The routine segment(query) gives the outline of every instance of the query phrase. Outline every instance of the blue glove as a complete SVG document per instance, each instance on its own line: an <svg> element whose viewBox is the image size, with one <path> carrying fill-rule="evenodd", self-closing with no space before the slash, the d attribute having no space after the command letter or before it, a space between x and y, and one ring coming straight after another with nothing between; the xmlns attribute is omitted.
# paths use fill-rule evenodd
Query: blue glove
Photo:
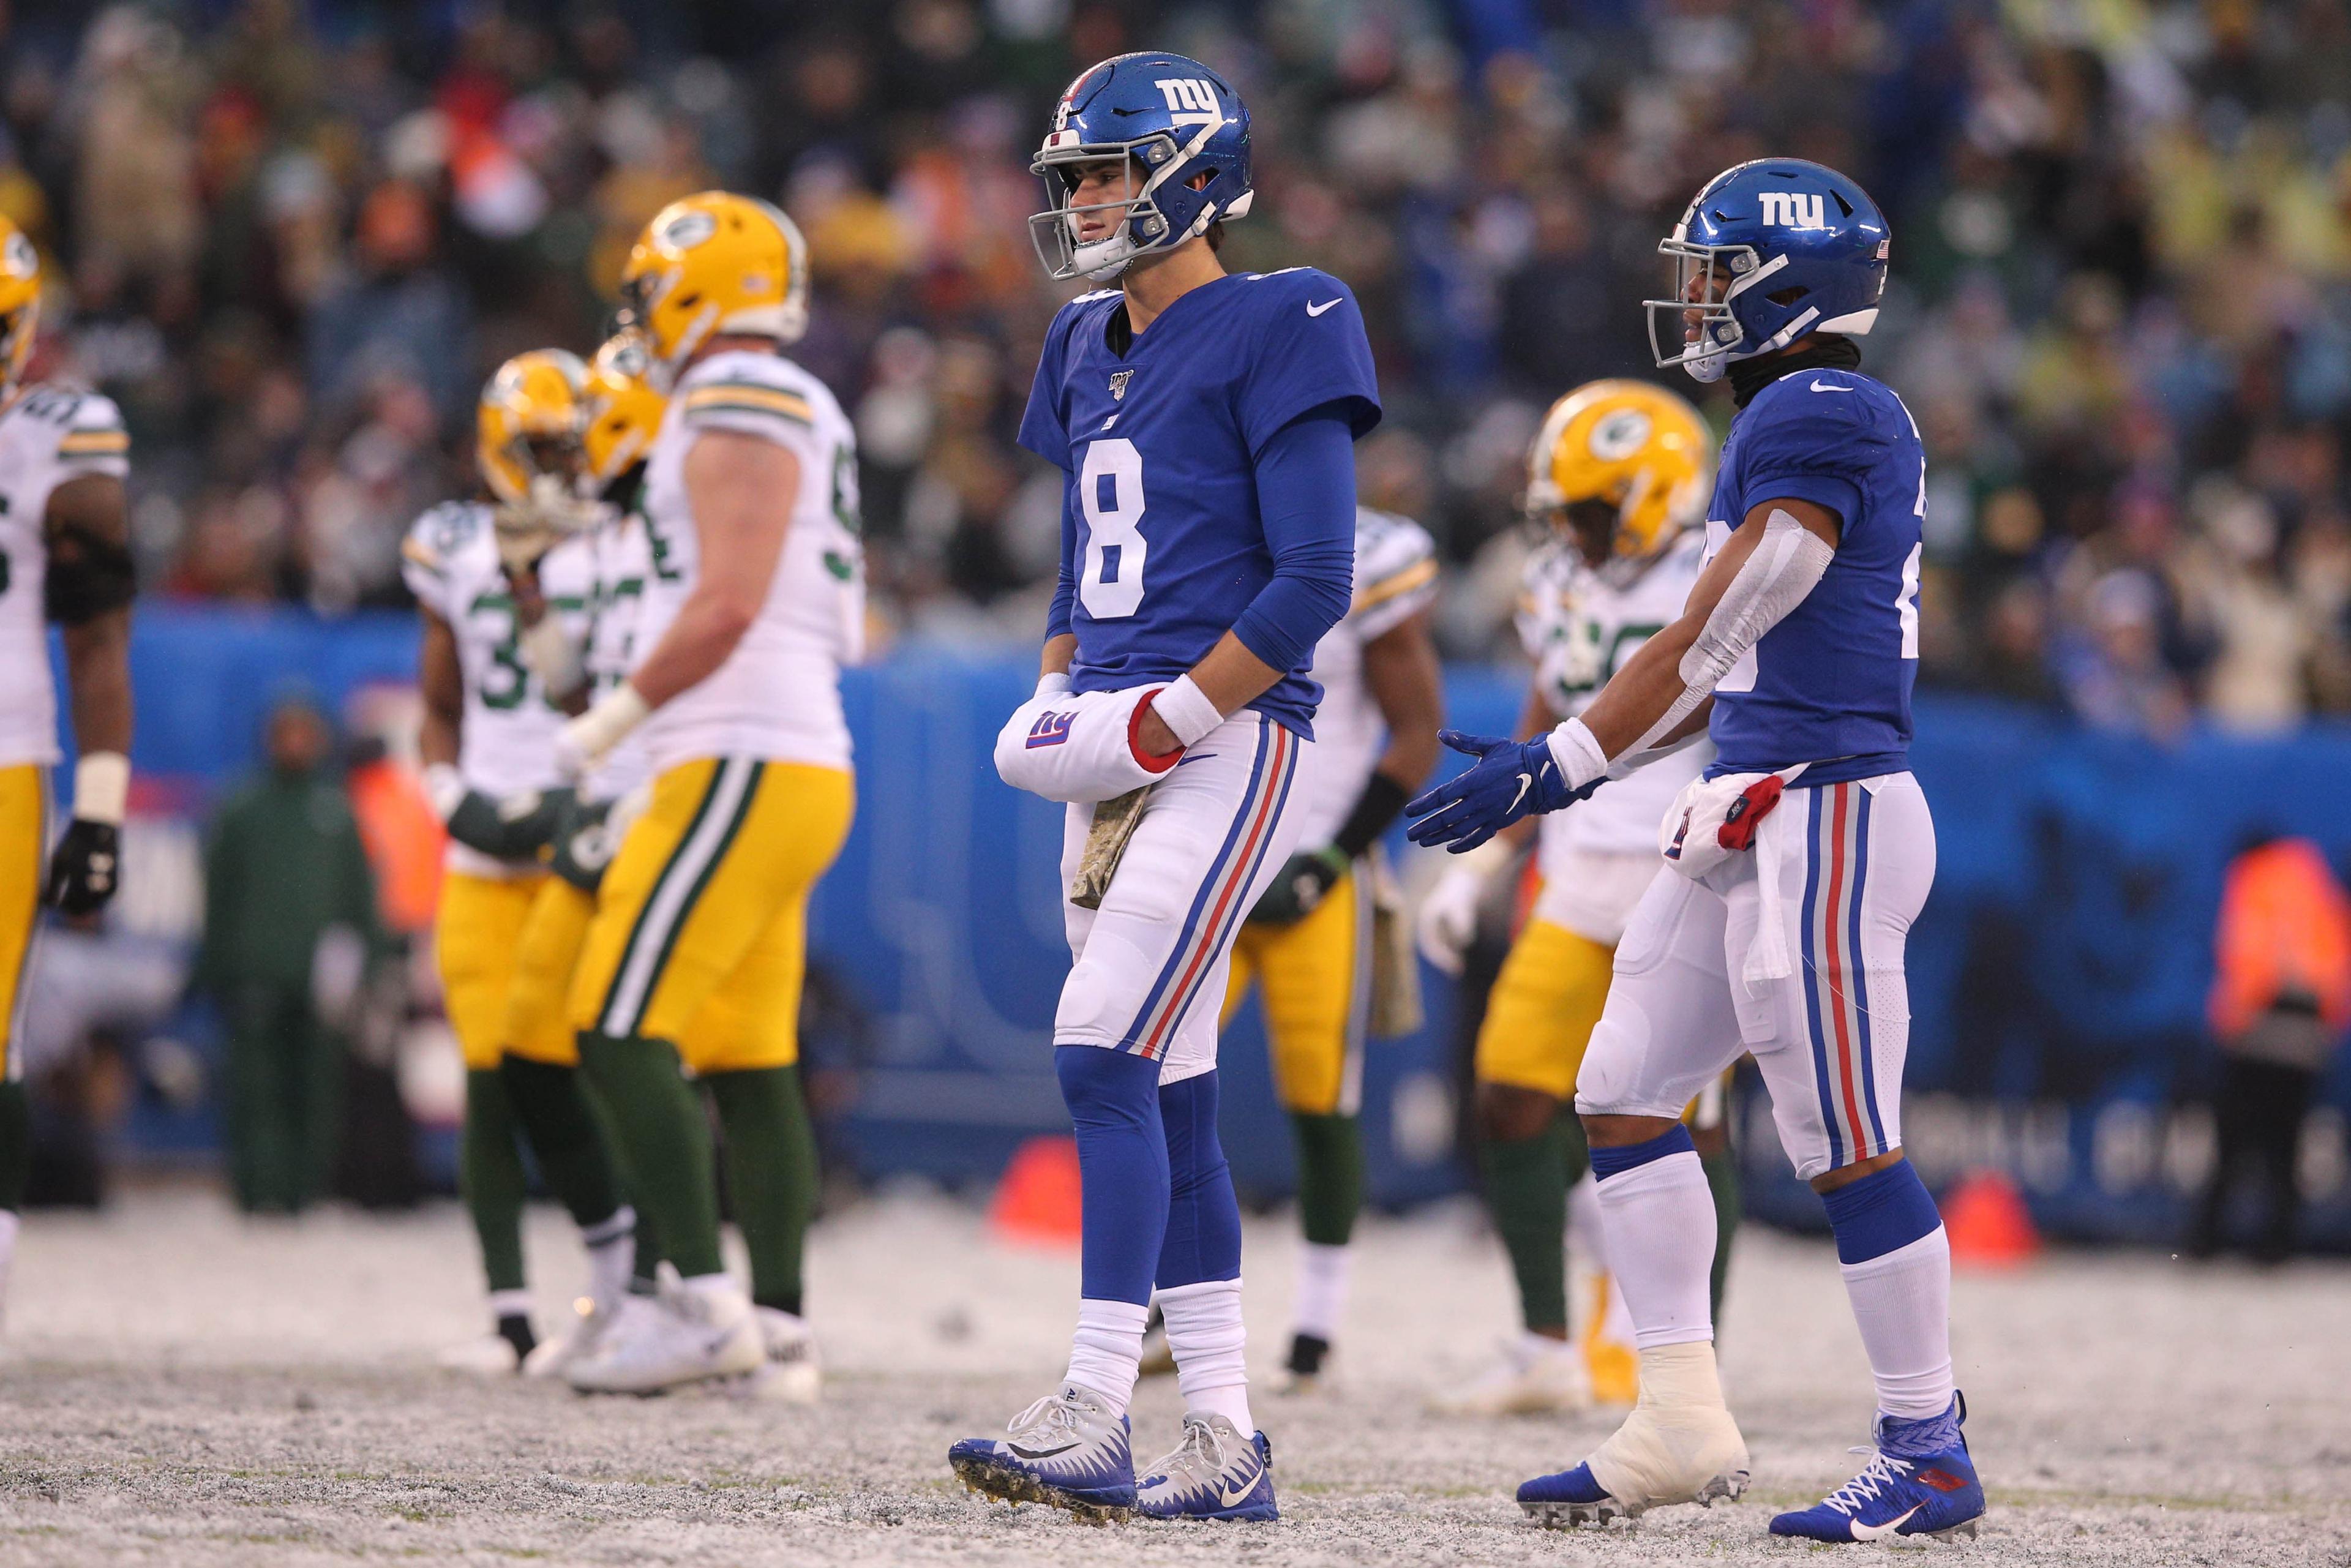
<svg viewBox="0 0 2351 1568"><path fill-rule="evenodd" d="M1571 790L1544 735L1524 742L1468 735L1447 728L1437 736L1447 747L1478 759L1469 768L1437 785L1409 802L1405 810L1414 820L1406 834L1413 842L1426 846L1442 844L1457 854L1477 848L1521 816L1555 810L1590 796L1604 779L1597 779Z"/></svg>

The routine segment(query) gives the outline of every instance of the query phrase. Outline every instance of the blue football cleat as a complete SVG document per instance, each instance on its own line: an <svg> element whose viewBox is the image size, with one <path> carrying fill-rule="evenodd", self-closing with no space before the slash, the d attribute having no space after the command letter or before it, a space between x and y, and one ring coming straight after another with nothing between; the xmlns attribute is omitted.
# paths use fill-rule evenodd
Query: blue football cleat
<svg viewBox="0 0 2351 1568"><path fill-rule="evenodd" d="M1071 1384L1031 1405L1012 1419L1003 1438L973 1438L958 1441L950 1448L950 1465L967 1488L1013 1503L1040 1502L1097 1522L1130 1519L1138 1504L1127 1417L1113 1415L1101 1396Z"/></svg>
<svg viewBox="0 0 2351 1568"><path fill-rule="evenodd" d="M1870 1542L1894 1537L1975 1538L1986 1509L1986 1499L1959 1427L1965 1416L1964 1404L1956 1398L1944 1416L1907 1422L1882 1416L1876 1425L1876 1448L1854 1450L1873 1455L1862 1472L1815 1506L1776 1515L1769 1527L1773 1535L1834 1542Z"/></svg>
<svg viewBox="0 0 2351 1568"><path fill-rule="evenodd" d="M1138 1485L1139 1511L1146 1517L1164 1520L1274 1521L1280 1519L1270 1471L1270 1447L1262 1431L1244 1439L1236 1426L1223 1416L1186 1416L1178 1448L1156 1462Z"/></svg>

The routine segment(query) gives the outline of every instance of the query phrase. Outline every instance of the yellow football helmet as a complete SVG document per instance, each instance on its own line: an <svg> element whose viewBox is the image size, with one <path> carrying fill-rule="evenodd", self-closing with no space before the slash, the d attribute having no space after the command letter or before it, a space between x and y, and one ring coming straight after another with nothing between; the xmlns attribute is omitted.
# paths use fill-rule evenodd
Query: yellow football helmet
<svg viewBox="0 0 2351 1568"><path fill-rule="evenodd" d="M644 333L659 381L672 376L713 333L748 332L788 344L800 339L807 328L807 246L791 219L768 202L713 190L681 198L656 213L632 246L619 279L629 325Z"/></svg>
<svg viewBox="0 0 2351 1568"><path fill-rule="evenodd" d="M593 525L600 514L578 494L585 460L587 366L568 350L551 349L525 351L504 363L483 391L477 415L477 457L484 478L499 502L496 521L501 556L517 569L536 559L558 537Z"/></svg>
<svg viewBox="0 0 2351 1568"><path fill-rule="evenodd" d="M643 336L632 329L615 335L600 347L588 369L586 391L587 420L583 435L586 489L600 496L644 459L663 419L667 401L651 383L652 354Z"/></svg>
<svg viewBox="0 0 2351 1568"><path fill-rule="evenodd" d="M15 390L29 361L37 329L40 282L38 256L29 237L5 216L0 216L0 398Z"/></svg>
<svg viewBox="0 0 2351 1568"><path fill-rule="evenodd" d="M1714 442L1703 419L1685 399L1650 383L1612 378L1590 382L1560 398L1549 411L1531 450L1526 507L1529 517L1576 542L1594 564L1645 563L1656 558L1685 528L1703 519Z"/></svg>

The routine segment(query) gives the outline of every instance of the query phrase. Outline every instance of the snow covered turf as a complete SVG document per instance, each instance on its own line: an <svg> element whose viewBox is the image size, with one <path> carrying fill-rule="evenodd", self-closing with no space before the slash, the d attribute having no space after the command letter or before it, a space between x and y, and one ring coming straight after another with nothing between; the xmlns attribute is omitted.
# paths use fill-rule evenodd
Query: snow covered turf
<svg viewBox="0 0 2351 1568"><path fill-rule="evenodd" d="M943 1458L953 1437L995 1429L1060 1371L1076 1282L1075 1255L999 1245L969 1209L911 1195L871 1202L820 1227L811 1262L812 1307L834 1375L820 1409L759 1407L706 1396L595 1401L509 1379L488 1384L434 1369L431 1353L479 1327L472 1239L454 1207L390 1221L332 1213L293 1224L241 1223L204 1192L137 1196L97 1219L32 1218L18 1256L0 1390L0 1563L298 1563L405 1559L469 1563L1123 1564L1789 1563L1843 1550L1775 1545L1763 1533L1771 1508L1814 1498L1852 1473L1869 1410L1866 1375L1828 1249L1750 1229L1734 1268L1723 1351L1726 1378L1754 1455L1755 1490L1737 1507L1671 1510L1606 1535L1543 1533L1522 1525L1509 1493L1519 1479L1582 1457L1614 1417L1478 1424L1422 1415L1426 1391L1471 1370L1511 1325L1499 1255L1459 1208L1365 1228L1341 1391L1309 1402L1259 1396L1286 1519L1271 1527L1084 1527L1041 1510L984 1504L950 1480ZM1899 1550L1976 1563L2351 1564L2351 1270L2311 1264L2272 1274L2187 1266L2158 1256L2071 1254L2011 1275L1961 1277L1955 1309L1960 1371L1993 1510L1980 1542ZM1289 1288L1290 1229L1264 1221L1249 1231L1251 1333L1260 1364L1277 1354ZM560 1217L535 1211L529 1242L551 1319L580 1272ZM1137 1405L1137 1449L1153 1453L1175 1433L1174 1388L1149 1385Z"/></svg>

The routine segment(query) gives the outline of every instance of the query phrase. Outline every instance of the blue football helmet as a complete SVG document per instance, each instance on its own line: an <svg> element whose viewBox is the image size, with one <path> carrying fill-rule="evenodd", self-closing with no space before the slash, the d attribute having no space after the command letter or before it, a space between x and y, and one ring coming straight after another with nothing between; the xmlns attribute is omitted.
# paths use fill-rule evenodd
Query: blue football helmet
<svg viewBox="0 0 2351 1568"><path fill-rule="evenodd" d="M1032 239L1050 277L1108 278L1139 255L1170 248L1205 232L1217 219L1245 216L1251 204L1249 113L1237 94L1215 71L1186 57L1165 53L1134 53L1106 59L1079 75L1058 100L1052 125L1031 166L1046 183L1050 208L1030 217ZM1125 162L1124 194L1120 201L1072 205L1082 167L1114 159ZM1111 214L1108 231L1092 240L1081 239L1081 223Z"/></svg>
<svg viewBox="0 0 2351 1568"><path fill-rule="evenodd" d="M1658 367L1679 365L1703 383L1719 381L1730 362L1773 351L1813 331L1865 336L1874 325L1886 277L1890 235L1886 220L1872 199L1851 179L1813 162L1775 157L1741 163L1717 175L1703 187L1658 250L1677 260L1676 298L1645 300L1653 350Z"/></svg>

